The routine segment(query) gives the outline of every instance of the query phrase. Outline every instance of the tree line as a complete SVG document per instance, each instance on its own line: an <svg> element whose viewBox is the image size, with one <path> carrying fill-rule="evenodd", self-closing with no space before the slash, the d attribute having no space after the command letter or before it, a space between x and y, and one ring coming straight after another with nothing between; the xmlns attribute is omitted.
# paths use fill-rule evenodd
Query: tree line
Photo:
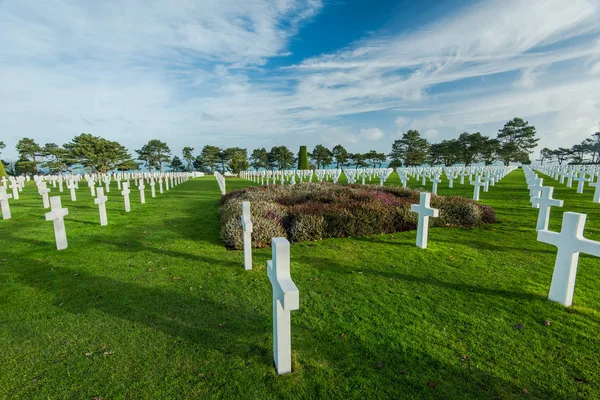
<svg viewBox="0 0 600 400"><path fill-rule="evenodd" d="M15 163L6 163L8 173L14 175L26 174L71 172L74 166L81 166L94 172L123 171L139 170L143 166L150 171L162 171L166 167L174 171L188 171L197 170L211 172L216 171L238 173L249 168L275 170L336 167L341 168L382 167L389 161L388 167L417 166L425 164L450 166L456 164L470 165L477 162L484 162L487 166L499 160L507 164L513 162L530 163L529 156L539 139L535 138L536 129L521 118L516 118L506 123L495 138L486 137L479 132L463 132L458 138L431 143L416 130L409 130L393 143L389 155L373 150L364 153L349 152L340 143L331 149L319 143L310 153L303 145L297 155L285 146L275 146L268 150L264 147L253 150L249 157L247 150L239 147L225 148L209 145L204 146L198 155L194 155L194 148L187 146L183 148L181 156L172 154L168 144L154 138L135 151L135 157L120 143L86 133L82 133L63 145L48 143L41 145L31 138L22 138L16 146L19 157ZM600 159L600 132L596 135L594 159ZM4 142L0 142L0 150L5 148Z"/></svg>
<svg viewBox="0 0 600 400"><path fill-rule="evenodd" d="M560 165L564 162L575 164L596 163L600 163L600 132L596 132L579 144L575 144L568 148L558 147L557 149L543 148L540 152L540 158L537 160L542 164L546 161L550 162L555 161Z"/></svg>

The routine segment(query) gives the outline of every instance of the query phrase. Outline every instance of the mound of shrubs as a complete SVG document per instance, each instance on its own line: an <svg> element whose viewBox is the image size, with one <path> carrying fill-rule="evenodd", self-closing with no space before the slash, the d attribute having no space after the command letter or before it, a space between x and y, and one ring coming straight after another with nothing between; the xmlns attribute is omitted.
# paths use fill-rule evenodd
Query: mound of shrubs
<svg viewBox="0 0 600 400"><path fill-rule="evenodd" d="M251 216L253 224L252 247L269 247L273 237L285 237L292 242L308 241L336 237L363 236L375 234L383 234L416 229L418 215L410 210L411 204L419 204L420 191L406 188L352 185L341 185L325 183L305 183L294 185L250 187L229 193L222 197L220 211L221 238L229 248L238 249L243 248L243 235L241 222L242 202L248 200L251 204ZM467 198L455 196L432 196L431 206L440 210L440 217L430 219L430 227L451 226L473 227L477 225L496 222L495 212L491 207L479 204Z"/></svg>

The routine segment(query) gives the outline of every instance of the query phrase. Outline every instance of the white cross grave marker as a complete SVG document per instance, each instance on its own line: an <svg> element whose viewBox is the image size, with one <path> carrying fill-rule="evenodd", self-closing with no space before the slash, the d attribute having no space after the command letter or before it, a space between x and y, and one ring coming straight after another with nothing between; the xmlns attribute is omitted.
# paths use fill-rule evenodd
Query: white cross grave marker
<svg viewBox="0 0 600 400"><path fill-rule="evenodd" d="M291 372L291 318L290 311L299 309L299 291L290 276L290 245L288 240L282 237L272 238L272 260L267 261L267 273L273 289L273 328L274 360L277 371L280 376Z"/></svg>
<svg viewBox="0 0 600 400"><path fill-rule="evenodd" d="M485 183L480 181L480 176L478 175L476 175L476 180L474 181L470 181L470 185L473 185L474 187L474 191L473 200L478 201L479 201L481 187L485 185Z"/></svg>
<svg viewBox="0 0 600 400"><path fill-rule="evenodd" d="M51 211L45 214L46 221L53 221L54 231L57 250L62 250L68 247L66 232L64 221L64 217L68 214L68 208L62 208L61 200L60 196L55 196L50 198L51 207Z"/></svg>
<svg viewBox="0 0 600 400"><path fill-rule="evenodd" d="M143 180L141 180L139 185L138 188L140 192L140 200L141 204L145 204L145 186L143 182Z"/></svg>
<svg viewBox="0 0 600 400"><path fill-rule="evenodd" d="M12 197L14 200L18 200L19 198L19 183L16 181L11 181L9 188L12 190Z"/></svg>
<svg viewBox="0 0 600 400"><path fill-rule="evenodd" d="M544 230L538 232L538 241L556 246L558 248L552 280L548 300L558 302L568 307L572 305L578 262L580 252L600 257L600 242L590 240L583 237L583 233L587 215L573 212L565 212L563 215L562 227L560 233Z"/></svg>
<svg viewBox="0 0 600 400"><path fill-rule="evenodd" d="M593 200L594 203L600 203L600 181L595 181L597 182L591 183L587 186L593 187L595 188Z"/></svg>
<svg viewBox="0 0 600 400"><path fill-rule="evenodd" d="M436 174L432 180L431 178L432 185L433 183L432 189L432 193L435 195L437 195L438 183L442 182L441 181L440 176Z"/></svg>
<svg viewBox="0 0 600 400"><path fill-rule="evenodd" d="M3 219L10 219L11 217L10 209L8 200L14 197L11 194L7 194L6 187L4 186L0 186L0 204L2 216Z"/></svg>
<svg viewBox="0 0 600 400"><path fill-rule="evenodd" d="M44 208L49 208L50 206L49 197L48 192L49 194L50 190L47 186L46 182L41 182L38 189L38 193L42 196Z"/></svg>
<svg viewBox="0 0 600 400"><path fill-rule="evenodd" d="M244 201L242 204L242 215L241 219L243 230L244 261L245 270L252 270L252 247L251 236L253 229L253 225L251 221L250 202Z"/></svg>
<svg viewBox="0 0 600 400"><path fill-rule="evenodd" d="M431 193L425 192L420 192L420 204L411 204L411 211L418 213L418 221L416 246L423 249L427 248L428 238L429 217L439 217L439 210L430 207Z"/></svg>
<svg viewBox="0 0 600 400"><path fill-rule="evenodd" d="M129 193L130 195L129 183L127 182L123 182L122 186L122 190L123 189L121 193L124 197L125 212L130 212L130 202Z"/></svg>
<svg viewBox="0 0 600 400"><path fill-rule="evenodd" d="M69 181L67 184L67 186L70 191L70 193L71 201L75 202L77 200L76 195L75 188L76 190L76 185L73 181Z"/></svg>
<svg viewBox="0 0 600 400"><path fill-rule="evenodd" d="M585 177L586 173L582 171L579 176L580 177L575 178L574 180L578 182L577 190L576 193L581 194L583 193L585 182L589 182L591 180L590 179Z"/></svg>
<svg viewBox="0 0 600 400"><path fill-rule="evenodd" d="M154 178L155 177L152 177L149 184L151 188L151 197L154 198L156 197L155 183Z"/></svg>
<svg viewBox="0 0 600 400"><path fill-rule="evenodd" d="M100 225L104 226L108 224L107 220L106 205L107 200L108 202L108 197L104 195L104 190L102 187L98 187L100 188L97 188L97 196L95 200L94 198L95 205L96 203L99 207Z"/></svg>
<svg viewBox="0 0 600 400"><path fill-rule="evenodd" d="M88 179L88 185L90 189L90 193L92 197L95 197L95 184L93 180L94 179L90 179L89 181Z"/></svg>
<svg viewBox="0 0 600 400"><path fill-rule="evenodd" d="M547 186L549 187L542 187L540 196L531 199L532 205L535 209L539 207L538 219L537 222L536 231L547 230L549 221L551 208L552 206L561 207L563 206L563 201L552 198L554 187Z"/></svg>

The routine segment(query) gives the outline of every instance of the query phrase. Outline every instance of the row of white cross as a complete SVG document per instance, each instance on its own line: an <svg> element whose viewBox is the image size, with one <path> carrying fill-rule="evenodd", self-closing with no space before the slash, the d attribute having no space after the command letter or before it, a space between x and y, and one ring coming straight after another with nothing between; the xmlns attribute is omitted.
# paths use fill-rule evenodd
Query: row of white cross
<svg viewBox="0 0 600 400"><path fill-rule="evenodd" d="M421 186L426 186L428 178L432 185L431 193L437 194L438 184L442 182L441 175L445 174L449 184L449 188L454 188L454 179L460 179L460 184L464 184L466 176L474 189L473 199L479 201L481 187L485 193L501 179L517 167L489 166L479 167L420 167L398 168L396 170L403 187L407 187L407 183L411 177L421 181ZM274 171L269 170L255 171L241 171L240 177L262 185L277 184L278 180L281 185L288 183L294 185L298 176L300 182L306 181L311 182L316 174L317 181L330 180L337 184L342 172L346 177L348 183L354 184L360 179L363 185L374 178L378 177L380 186L383 186L394 170L390 168L359 168L355 169L288 170ZM215 173L220 186L224 186L219 177Z"/></svg>
<svg viewBox="0 0 600 400"><path fill-rule="evenodd" d="M566 177L567 179L566 186L570 188L573 181L577 182L576 194L584 194L585 185L587 182L589 187L593 187L595 188L593 200L594 203L600 203L600 169L596 166L577 166L579 169L572 168L567 171L548 166L537 165L532 168L549 176L563 185Z"/></svg>
<svg viewBox="0 0 600 400"><path fill-rule="evenodd" d="M222 195L225 195L226 193L226 185L225 178L222 174L215 170L214 175L218 183Z"/></svg>
<svg viewBox="0 0 600 400"><path fill-rule="evenodd" d="M51 208L51 211L45 214L46 220L53 221L57 250L62 250L68 248L68 243L64 221L64 217L68 214L68 209L62 207L61 197L57 196L49 197L50 190L47 186L45 180L36 180L38 187L38 192L42 195L44 208ZM103 187L98 187L94 192L95 197L94 202L98 207L99 213L100 225L104 226L108 224L106 205L109 197L105 195ZM8 200L14 196L6 193L6 186L0 186L0 207L3 219L10 219L11 215ZM127 181L121 184L122 189L121 194L124 200L124 206L125 212L130 212L130 195L129 182ZM138 183L138 188L140 195L140 203L145 205L145 188L144 181L145 177L140 177ZM177 185L186 181L189 179L189 174L182 174L174 177L171 185ZM156 197L154 176L149 176L152 198ZM74 194L75 186L73 183L70 187L71 193L71 200L77 200ZM160 193L163 193L161 177L159 177ZM166 189L169 190L168 179L165 179Z"/></svg>
<svg viewBox="0 0 600 400"><path fill-rule="evenodd" d="M547 230L552 206L563 207L563 200L552 199L554 187L543 186L543 178L539 178L529 167L524 168L533 207L539 208L538 217L536 228L538 232L537 241L557 246L557 254L548 299L558 302L566 306L572 306L579 256L580 252L600 257L600 242L593 241L583 237L587 215L582 213L568 212L563 213L561 232L554 232Z"/></svg>

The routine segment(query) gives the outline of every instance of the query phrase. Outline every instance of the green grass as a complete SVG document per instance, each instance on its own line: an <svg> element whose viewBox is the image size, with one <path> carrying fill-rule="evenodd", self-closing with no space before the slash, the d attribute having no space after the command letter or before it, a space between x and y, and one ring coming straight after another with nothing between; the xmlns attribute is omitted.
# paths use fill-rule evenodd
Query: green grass
<svg viewBox="0 0 600 400"><path fill-rule="evenodd" d="M547 300L556 248L536 241L535 223L538 211L530 207L523 171L516 171L481 196L482 202L495 207L500 223L471 230L456 228L430 228L429 249L422 250L415 247L415 232L336 239L292 245L292 277L300 291L300 310L292 312L293 374L277 377L272 362L271 288L264 268L271 249L254 250L254 270L244 272L242 251L226 251L219 239L218 212L219 189L214 178L195 179L151 200L147 189L147 204L140 206L136 190L132 195L132 213L123 213L122 199L113 185L108 206L109 226L99 227L97 210L85 186L78 191L78 202L70 203L67 191L61 197L70 214L65 218L70 248L56 252L51 222L45 221L42 200L31 183L18 201L11 201L12 220L0 221L0 398L88 399L237 398L251 399L312 398L483 398L599 398L600 388L600 290L600 259L581 256L573 307L569 309ZM587 212L586 238L600 239L600 205L591 203L590 189L583 195L557 187L554 197L566 200L564 209L553 208L550 229L559 230L562 211ZM445 180L438 193L472 196L472 187L464 184L449 190ZM228 191L249 185L248 181L227 179ZM400 185L395 172L386 184Z"/></svg>

